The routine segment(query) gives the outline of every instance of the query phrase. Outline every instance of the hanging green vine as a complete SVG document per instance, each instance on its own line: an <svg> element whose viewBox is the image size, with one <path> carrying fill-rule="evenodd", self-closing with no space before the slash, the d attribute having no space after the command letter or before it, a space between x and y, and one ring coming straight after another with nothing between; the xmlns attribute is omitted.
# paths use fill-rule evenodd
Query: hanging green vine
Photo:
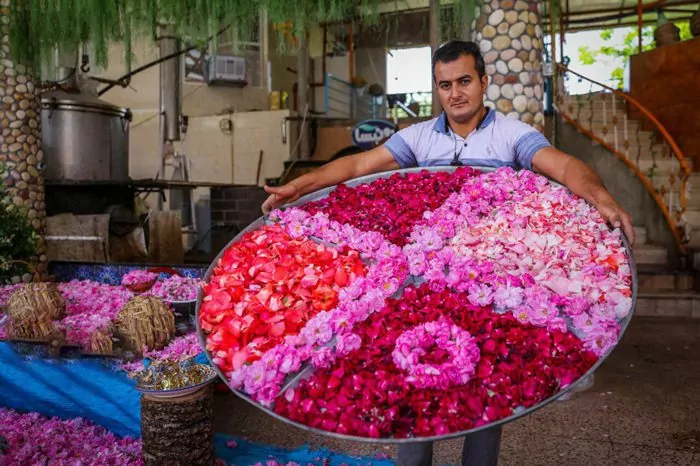
<svg viewBox="0 0 700 466"><path fill-rule="evenodd" d="M242 37L248 35L257 21L260 10L266 10L269 22L275 24L292 21L292 31L296 37L304 33L308 25L360 17L366 22L373 22L378 18L380 5L387 2L383 0L12 0L10 10L10 39L15 60L38 69L58 45L68 48L77 48L79 44L90 43L94 48L94 58L98 65L106 66L109 44L120 41L125 44L125 61L131 62L131 40L141 37L155 38L158 22L172 22L181 36L194 43L200 42L224 25L232 25ZM473 11L477 0L456 0L453 17L456 25L465 10Z"/></svg>

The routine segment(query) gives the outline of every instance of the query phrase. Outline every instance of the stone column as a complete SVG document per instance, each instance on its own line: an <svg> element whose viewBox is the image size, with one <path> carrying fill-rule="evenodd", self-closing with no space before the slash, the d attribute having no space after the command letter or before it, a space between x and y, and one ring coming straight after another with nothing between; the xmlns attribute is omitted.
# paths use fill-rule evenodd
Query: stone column
<svg viewBox="0 0 700 466"><path fill-rule="evenodd" d="M38 254L32 261L40 274L45 275L47 258L43 237L46 225L45 212L44 177L40 167L43 162L41 143L40 97L30 72L25 66L13 64L9 42L9 10L10 0L0 0L0 99L2 103L0 110L0 165L4 165L4 181L14 204L25 208L30 222L39 235ZM25 275L22 279L29 280L31 276Z"/></svg>
<svg viewBox="0 0 700 466"><path fill-rule="evenodd" d="M530 124L542 132L544 126L543 103L543 85L542 62L543 36L538 8L540 2L535 0L482 0L480 12L475 21L476 42L479 44L486 63L486 72L489 77L486 104L508 116Z"/></svg>

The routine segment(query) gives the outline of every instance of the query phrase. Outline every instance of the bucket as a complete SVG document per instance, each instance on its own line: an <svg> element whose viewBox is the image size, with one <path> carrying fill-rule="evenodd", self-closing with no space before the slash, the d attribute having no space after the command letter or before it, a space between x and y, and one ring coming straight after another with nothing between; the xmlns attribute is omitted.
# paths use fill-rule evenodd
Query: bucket
<svg viewBox="0 0 700 466"><path fill-rule="evenodd" d="M269 104L269 110L279 110L281 107L281 95L279 91L271 91L268 98Z"/></svg>

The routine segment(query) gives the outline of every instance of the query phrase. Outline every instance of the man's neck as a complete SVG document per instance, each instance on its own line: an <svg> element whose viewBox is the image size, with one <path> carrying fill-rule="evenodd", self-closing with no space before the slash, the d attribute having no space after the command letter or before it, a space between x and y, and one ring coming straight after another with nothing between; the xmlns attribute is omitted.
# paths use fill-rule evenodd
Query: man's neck
<svg viewBox="0 0 700 466"><path fill-rule="evenodd" d="M482 105L480 109L470 118L464 122L460 123L456 122L451 119L446 115L450 127L453 132L463 138L465 138L479 126L485 117L487 113L486 107Z"/></svg>

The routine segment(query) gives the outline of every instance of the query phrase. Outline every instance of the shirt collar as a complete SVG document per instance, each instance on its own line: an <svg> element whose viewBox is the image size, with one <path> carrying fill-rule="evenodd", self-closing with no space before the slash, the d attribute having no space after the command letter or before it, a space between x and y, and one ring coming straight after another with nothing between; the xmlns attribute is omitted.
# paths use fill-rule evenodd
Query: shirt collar
<svg viewBox="0 0 700 466"><path fill-rule="evenodd" d="M451 133L444 110L439 116L436 121L433 130L446 135L452 134ZM477 129L481 130L481 129L485 128L495 121L495 111L486 106L486 113L480 124L478 125Z"/></svg>

